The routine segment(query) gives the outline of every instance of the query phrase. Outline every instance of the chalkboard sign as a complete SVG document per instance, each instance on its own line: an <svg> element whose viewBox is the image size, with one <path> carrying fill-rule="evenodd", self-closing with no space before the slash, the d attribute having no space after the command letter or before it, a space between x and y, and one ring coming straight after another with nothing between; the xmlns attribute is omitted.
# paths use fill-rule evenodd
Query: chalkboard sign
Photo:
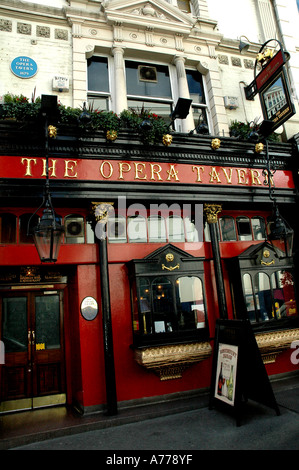
<svg viewBox="0 0 299 470"><path fill-rule="evenodd" d="M274 409L278 415L280 414L270 382L249 320L222 320L218 319L216 323L214 352L210 393L210 409L217 406L233 412L236 418L236 422L238 426L241 424L241 418L242 410L248 398Z"/></svg>

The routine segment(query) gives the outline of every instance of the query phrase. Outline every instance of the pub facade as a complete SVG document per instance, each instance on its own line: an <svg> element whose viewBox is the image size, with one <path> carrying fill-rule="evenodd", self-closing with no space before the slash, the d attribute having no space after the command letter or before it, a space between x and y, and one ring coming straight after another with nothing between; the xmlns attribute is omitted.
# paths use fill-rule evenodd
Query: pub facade
<svg viewBox="0 0 299 470"><path fill-rule="evenodd" d="M162 399L203 393L210 385L216 319L249 319L269 376L275 378L299 372L293 353L299 334L297 299L298 271L295 264L297 245L297 178L298 138L290 134L296 114L286 124L279 140L251 135L259 126L250 125L246 136L232 133L231 120L244 120L243 101L251 123L260 111L258 99L247 101L236 80L236 100L223 94L229 71L225 69L224 57L238 59L248 82L252 81L255 57L262 44L254 43L244 60L235 41L228 41L219 33L204 1L180 2L159 0L143 2L73 0L52 6L15 4L14 17L10 12L10 0L5 0L1 11L1 35L10 46L5 56L6 77L1 110L0 174L1 220L0 258L1 338L5 353L0 376L1 386L0 411L4 413L55 405L72 405L84 413L102 410L114 415L119 408ZM63 226L63 234L57 257L43 259L37 249L45 240L35 245L32 234L55 211L53 231ZM291 239L274 236L279 221L287 228ZM60 73L48 59L55 50ZM15 38L27 36L21 53ZM37 90L30 101L29 88Z"/></svg>

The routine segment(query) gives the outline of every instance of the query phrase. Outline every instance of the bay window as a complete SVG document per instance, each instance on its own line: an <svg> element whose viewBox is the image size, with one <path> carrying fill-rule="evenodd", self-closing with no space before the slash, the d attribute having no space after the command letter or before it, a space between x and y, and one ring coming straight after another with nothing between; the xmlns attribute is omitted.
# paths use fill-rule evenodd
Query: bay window
<svg viewBox="0 0 299 470"><path fill-rule="evenodd" d="M129 274L131 283L132 315L134 346L141 346L174 342L186 342L207 339L208 333L207 317L205 304L203 270L203 260L192 256L171 245L168 245L157 250L142 260L133 260L128 263Z"/></svg>

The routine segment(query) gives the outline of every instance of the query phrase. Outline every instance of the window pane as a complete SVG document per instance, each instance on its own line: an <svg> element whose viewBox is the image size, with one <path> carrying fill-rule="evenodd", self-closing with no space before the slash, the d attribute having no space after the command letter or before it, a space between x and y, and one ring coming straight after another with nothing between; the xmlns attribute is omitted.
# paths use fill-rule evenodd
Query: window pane
<svg viewBox="0 0 299 470"><path fill-rule="evenodd" d="M168 234L168 239L169 241L180 242L185 241L184 228L184 226L182 218L178 216L169 216L166 221Z"/></svg>
<svg viewBox="0 0 299 470"><path fill-rule="evenodd" d="M107 58L97 57L93 57L87 60L88 85L88 90L91 91L109 92L108 64Z"/></svg>
<svg viewBox="0 0 299 470"><path fill-rule="evenodd" d="M109 109L109 100L105 95L104 97L100 96L93 96L89 94L88 97L88 103L93 111L98 110L108 111Z"/></svg>
<svg viewBox="0 0 299 470"><path fill-rule="evenodd" d="M247 273L243 275L243 287L245 298L246 307L249 320L252 322L256 322L255 306L254 301L252 284L251 277L248 273Z"/></svg>
<svg viewBox="0 0 299 470"><path fill-rule="evenodd" d="M29 233L28 237L27 235L28 223L30 218L33 214L24 214L19 217L20 229L20 243L34 243L33 241L32 232L33 228L37 226L39 222L39 217L36 215L33 216L30 222Z"/></svg>
<svg viewBox="0 0 299 470"><path fill-rule="evenodd" d="M82 216L70 215L66 217L64 223L65 227L65 242L75 244L80 243L84 243L84 219Z"/></svg>
<svg viewBox="0 0 299 470"><path fill-rule="evenodd" d="M253 232L254 240L259 240L266 239L266 229L265 220L261 217L255 217L251 219L252 227Z"/></svg>
<svg viewBox="0 0 299 470"><path fill-rule="evenodd" d="M109 243L118 242L122 243L127 241L126 232L126 218L124 217L117 217L113 218L109 218L107 226L108 236Z"/></svg>
<svg viewBox="0 0 299 470"><path fill-rule="evenodd" d="M180 277L177 281L176 285L177 289L178 307L178 329L188 329L205 328L205 311L203 294L202 283L201 279L191 276L193 277Z"/></svg>
<svg viewBox="0 0 299 470"><path fill-rule="evenodd" d="M294 281L292 275L289 271L277 271L271 275L271 283L273 291L274 303L274 307L275 317L278 319L285 317L297 316L297 309L295 297L294 285Z"/></svg>
<svg viewBox="0 0 299 470"><path fill-rule="evenodd" d="M2 214L0 217L0 243L16 243L16 221L17 219L15 215L11 214Z"/></svg>
<svg viewBox="0 0 299 470"><path fill-rule="evenodd" d="M125 61L126 71L127 93L130 95L157 97L170 98L172 97L170 84L169 71L167 66L148 64L141 64L137 62L129 61ZM148 73L143 73L144 69L148 71ZM140 69L139 65L143 66L143 69ZM149 79L147 81L147 75Z"/></svg>
<svg viewBox="0 0 299 470"><path fill-rule="evenodd" d="M237 217L237 224L238 234L239 240L245 241L252 240L252 236L251 229L250 221L248 217Z"/></svg>
<svg viewBox="0 0 299 470"><path fill-rule="evenodd" d="M165 277L161 277L155 279L152 284L153 313L153 323L155 333L162 333L177 330L177 321L174 308L173 287L171 281Z"/></svg>
<svg viewBox="0 0 299 470"><path fill-rule="evenodd" d="M190 1L184 0L177 0L177 4L180 10L184 12L189 13L191 12L190 5Z"/></svg>
<svg viewBox="0 0 299 470"><path fill-rule="evenodd" d="M189 217L185 217L184 221L185 223L186 240L189 242L195 242L199 241L198 230L197 230L195 225L194 222L191 221Z"/></svg>
<svg viewBox="0 0 299 470"><path fill-rule="evenodd" d="M151 316L150 297L150 285L148 279L142 278L138 280L138 294L140 310L140 325L135 314L133 318L133 323L134 331L138 331L139 329L145 334L149 334L153 332L152 320Z"/></svg>
<svg viewBox="0 0 299 470"><path fill-rule="evenodd" d="M272 318L272 300L270 286L270 281L268 276L264 273L257 273L254 277L254 289L256 297L257 315L258 321L263 321L268 320Z"/></svg>
<svg viewBox="0 0 299 470"><path fill-rule="evenodd" d="M155 102L153 101L133 99L128 99L128 108L136 110L137 113L141 111L143 107L150 113L154 113L163 118L164 121L168 124L170 124L170 117L169 117L172 111L172 108L170 103Z"/></svg>
<svg viewBox="0 0 299 470"><path fill-rule="evenodd" d="M186 74L189 88L190 98L195 103L205 104L205 99L203 89L202 77L200 73L198 71L192 70L186 70ZM188 3L190 2L185 2Z"/></svg>
<svg viewBox="0 0 299 470"><path fill-rule="evenodd" d="M222 241L235 241L237 240L235 226L235 222L233 218L228 216L226 217L221 217L220 220L220 227L222 239Z"/></svg>
<svg viewBox="0 0 299 470"><path fill-rule="evenodd" d="M165 222L163 218L159 216L150 216L148 219L149 242L161 242L166 241L166 233Z"/></svg>
<svg viewBox="0 0 299 470"><path fill-rule="evenodd" d="M140 216L137 216L133 217L129 217L128 220L128 236L129 242L147 242L147 240L146 219L144 217Z"/></svg>
<svg viewBox="0 0 299 470"><path fill-rule="evenodd" d="M3 311L2 316L3 328L2 339L5 345L5 350L7 353L12 352L21 352L27 350L27 297L17 297L13 298L3 298Z"/></svg>
<svg viewBox="0 0 299 470"><path fill-rule="evenodd" d="M45 345L45 349L56 349L60 348L60 322L59 299L59 295L48 295L46 296L36 296L35 301L36 342L37 344L41 343Z"/></svg>

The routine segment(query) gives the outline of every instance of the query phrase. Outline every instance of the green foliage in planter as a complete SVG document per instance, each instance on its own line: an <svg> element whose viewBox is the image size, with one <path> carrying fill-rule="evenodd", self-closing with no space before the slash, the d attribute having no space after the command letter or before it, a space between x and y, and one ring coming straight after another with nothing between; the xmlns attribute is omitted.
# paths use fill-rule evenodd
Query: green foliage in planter
<svg viewBox="0 0 299 470"><path fill-rule="evenodd" d="M4 105L3 103L2 108L2 114L1 112L3 118L14 119L21 121L28 120L32 120L37 118L39 112L40 106L40 99L30 102L28 98L23 95L15 95L8 93L3 96Z"/></svg>
<svg viewBox="0 0 299 470"><path fill-rule="evenodd" d="M256 120L249 123L247 122L242 122L236 120L231 122L231 124L229 128L231 137L234 137L240 140L244 140L248 141L249 139L249 135L253 132L258 132L259 130L260 125L259 124L258 125ZM277 142L279 141L279 138L277 134L273 133L267 137L268 141Z"/></svg>
<svg viewBox="0 0 299 470"><path fill-rule="evenodd" d="M129 110L123 110L120 115L121 127L130 128L138 132L140 136L144 143L149 144L160 143L162 139L163 135L169 133L168 126L162 117L145 109L143 106L141 109L136 109L132 108Z"/></svg>
<svg viewBox="0 0 299 470"><path fill-rule="evenodd" d="M59 116L58 120L58 124L71 125L76 125L82 130L90 131L103 130L106 134L108 130L117 132L122 128L128 128L133 130L138 133L143 142L147 144L161 143L163 135L169 133L169 128L163 118L145 109L143 105L141 109L137 109L124 110L119 116L112 111L94 110L91 104L87 110L84 103L84 108L74 108L58 103ZM39 119L41 100L40 98L35 99L35 91L32 96L31 101L26 97L22 95L13 95L9 93L3 96L4 102L1 107L1 119L14 118L19 121L30 121Z"/></svg>

